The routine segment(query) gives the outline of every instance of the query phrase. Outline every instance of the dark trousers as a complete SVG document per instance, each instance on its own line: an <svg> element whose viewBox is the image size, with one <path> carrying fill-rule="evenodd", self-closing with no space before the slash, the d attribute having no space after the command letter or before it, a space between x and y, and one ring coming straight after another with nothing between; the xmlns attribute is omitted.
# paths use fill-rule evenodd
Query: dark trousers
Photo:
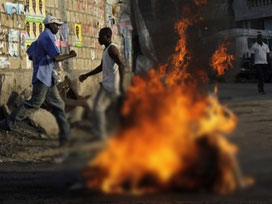
<svg viewBox="0 0 272 204"><path fill-rule="evenodd" d="M257 80L258 78L258 90L260 93L264 92L264 84L267 78L267 73L268 65L266 64L255 64L254 67L255 65Z"/></svg>
<svg viewBox="0 0 272 204"><path fill-rule="evenodd" d="M52 110L52 113L55 117L59 127L60 133L59 131L59 136L60 140L64 139L68 139L70 136L70 126L66 118L65 109L65 105L62 99L59 94L58 90L56 86L48 87L41 82L39 81L38 81L33 84L33 90L31 99L22 103L17 109L13 111L7 119L7 123L11 130L15 126L16 122L16 121L20 121L28 117L31 113L40 108L42 104L46 101L48 105Z"/></svg>

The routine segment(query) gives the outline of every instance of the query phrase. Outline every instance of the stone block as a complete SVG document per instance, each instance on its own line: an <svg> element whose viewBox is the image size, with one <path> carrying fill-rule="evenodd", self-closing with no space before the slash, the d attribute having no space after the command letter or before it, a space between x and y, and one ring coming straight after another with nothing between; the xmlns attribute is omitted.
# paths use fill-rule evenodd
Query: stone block
<svg viewBox="0 0 272 204"><path fill-rule="evenodd" d="M26 57L27 56L23 57L23 60L22 58L20 62L20 66L22 69L26 69Z"/></svg>
<svg viewBox="0 0 272 204"><path fill-rule="evenodd" d="M16 69L20 68L20 63L21 65L20 60L20 58L10 57L9 58L9 62L11 63L10 66L11 69Z"/></svg>
<svg viewBox="0 0 272 204"><path fill-rule="evenodd" d="M56 0L47 0L46 2L46 6L49 7L54 7L55 1Z"/></svg>
<svg viewBox="0 0 272 204"><path fill-rule="evenodd" d="M81 59L79 59L79 69L84 69L84 61L81 57Z"/></svg>
<svg viewBox="0 0 272 204"><path fill-rule="evenodd" d="M89 51L88 53L88 48L85 48L84 51L84 57L86 60L89 56L88 55Z"/></svg>
<svg viewBox="0 0 272 204"><path fill-rule="evenodd" d="M66 14L67 16L67 21L70 22L71 20L70 15L70 11L67 10ZM68 0L68 2L69 2L69 1Z"/></svg>
<svg viewBox="0 0 272 204"><path fill-rule="evenodd" d="M88 63L88 59L84 59L84 69L87 70L89 69Z"/></svg>
<svg viewBox="0 0 272 204"><path fill-rule="evenodd" d="M57 10L59 7L59 2L60 1L56 0L54 2L54 6Z"/></svg>
<svg viewBox="0 0 272 204"><path fill-rule="evenodd" d="M6 26L7 25L7 21L6 23L7 19L7 18L5 14L1 14L1 22L2 26Z"/></svg>
<svg viewBox="0 0 272 204"><path fill-rule="evenodd" d="M83 49L85 48L78 48L79 56L81 58L83 58Z"/></svg>
<svg viewBox="0 0 272 204"><path fill-rule="evenodd" d="M43 109L39 109L30 115L29 118L33 126L43 129L46 134L53 137L53 136L57 136L59 132L59 130L55 117L49 112Z"/></svg>
<svg viewBox="0 0 272 204"><path fill-rule="evenodd" d="M25 71L27 70L24 71L10 72L5 73L1 74L0 78L1 80L2 85L1 90L1 99L0 104L6 104L12 92L14 92L21 93L25 88L30 86L32 77L32 71Z"/></svg>
<svg viewBox="0 0 272 204"><path fill-rule="evenodd" d="M6 26L10 28L14 27L13 26L13 20L12 16L6 14L6 24L7 22Z"/></svg>
<svg viewBox="0 0 272 204"><path fill-rule="evenodd" d="M81 69L80 59L78 58L77 57L76 62L75 69Z"/></svg>

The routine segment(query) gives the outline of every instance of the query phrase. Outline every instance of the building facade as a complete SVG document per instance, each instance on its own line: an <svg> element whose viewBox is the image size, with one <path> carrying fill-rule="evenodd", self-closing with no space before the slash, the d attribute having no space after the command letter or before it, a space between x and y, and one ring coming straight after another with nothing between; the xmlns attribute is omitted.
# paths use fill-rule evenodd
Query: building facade
<svg viewBox="0 0 272 204"><path fill-rule="evenodd" d="M235 15L235 20L237 23L237 27L244 28L253 29L268 30L272 30L272 0L237 0L233 1L233 8Z"/></svg>

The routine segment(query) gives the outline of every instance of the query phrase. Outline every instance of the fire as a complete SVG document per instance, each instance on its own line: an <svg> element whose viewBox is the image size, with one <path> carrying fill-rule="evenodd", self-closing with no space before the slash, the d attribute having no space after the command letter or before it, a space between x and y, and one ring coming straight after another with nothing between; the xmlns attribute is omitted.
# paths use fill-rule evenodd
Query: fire
<svg viewBox="0 0 272 204"><path fill-rule="evenodd" d="M170 59L169 64L150 70L146 77L135 76L133 85L129 89L127 97L122 109L122 113L127 122L116 134L107 141L107 147L98 154L95 159L90 162L84 173L89 188L101 191L105 193L127 193L140 194L165 190L178 189L196 190L205 189L220 193L228 193L239 187L244 181L241 177L235 158L237 147L226 140L225 135L229 134L235 129L237 122L236 116L229 110L220 104L216 98L200 92L197 82L188 71L191 59L186 42L186 29L195 22L192 18L186 18L175 25L180 37L176 46L175 53ZM214 61L218 62L217 57L213 57ZM201 71L199 75L206 76Z"/></svg>
<svg viewBox="0 0 272 204"><path fill-rule="evenodd" d="M194 1L197 6L206 5L208 1L209 0L194 0Z"/></svg>
<svg viewBox="0 0 272 204"><path fill-rule="evenodd" d="M221 76L223 75L228 68L228 67L232 67L232 61L234 60L234 56L232 55L228 55L227 52L227 47L228 43L226 41L219 45L219 49L214 53L211 60L211 64L214 70L217 71L218 75Z"/></svg>

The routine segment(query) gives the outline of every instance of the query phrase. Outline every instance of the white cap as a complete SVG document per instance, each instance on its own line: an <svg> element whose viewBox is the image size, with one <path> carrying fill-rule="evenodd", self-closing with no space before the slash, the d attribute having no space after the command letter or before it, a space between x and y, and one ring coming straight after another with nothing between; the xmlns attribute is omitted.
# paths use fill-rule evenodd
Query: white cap
<svg viewBox="0 0 272 204"><path fill-rule="evenodd" d="M44 20L43 22L46 26L46 24L55 23L59 25L62 25L63 23L61 20L53 16L47 16Z"/></svg>

